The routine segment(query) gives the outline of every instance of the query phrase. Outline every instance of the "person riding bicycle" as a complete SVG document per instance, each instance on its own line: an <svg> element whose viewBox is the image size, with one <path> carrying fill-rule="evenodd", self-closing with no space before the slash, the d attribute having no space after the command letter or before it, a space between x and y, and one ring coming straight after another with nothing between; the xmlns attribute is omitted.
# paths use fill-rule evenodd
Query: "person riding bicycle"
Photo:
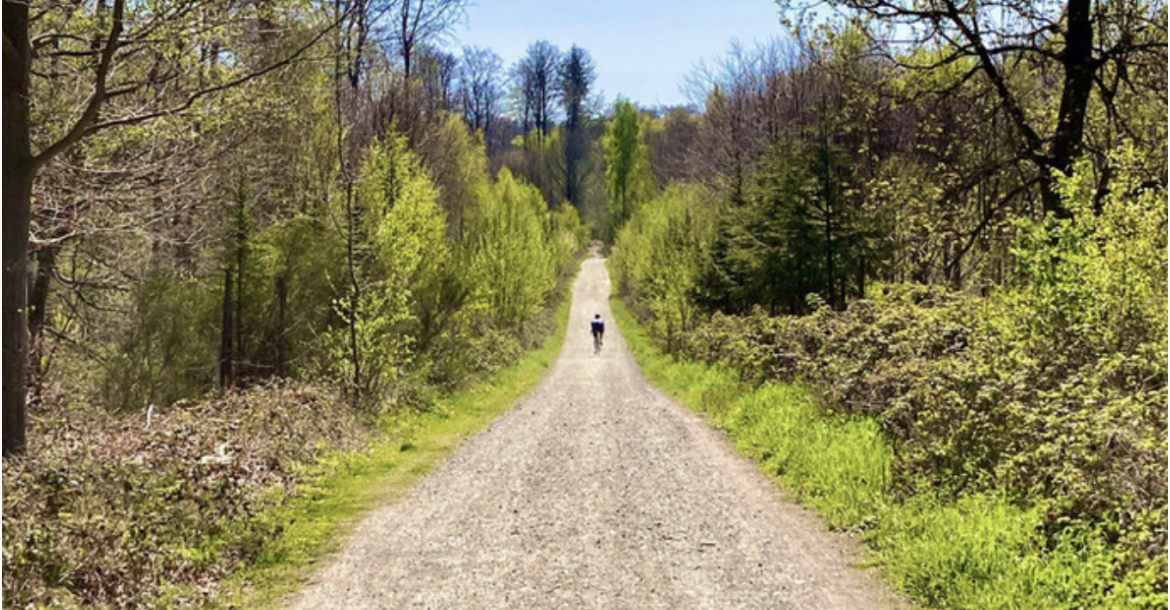
<svg viewBox="0 0 1170 610"><path fill-rule="evenodd" d="M595 350L599 350L602 344L604 332L605 330L604 323L601 318L600 314L596 314L590 325L591 327L591 333L593 337Z"/></svg>

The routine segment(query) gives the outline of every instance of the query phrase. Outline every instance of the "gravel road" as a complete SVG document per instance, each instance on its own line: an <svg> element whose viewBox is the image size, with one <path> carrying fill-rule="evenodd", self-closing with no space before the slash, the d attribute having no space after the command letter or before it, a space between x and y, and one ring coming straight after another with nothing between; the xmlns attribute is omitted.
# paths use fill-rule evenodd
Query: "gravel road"
<svg viewBox="0 0 1170 610"><path fill-rule="evenodd" d="M649 386L611 321L607 298L611 286L602 259L587 259L574 286L569 332L561 355L539 386L485 430L471 438L401 500L369 513L340 550L289 604L297 609L399 609L608 608L619 609L746 608L842 610L901 606L872 576L853 567L857 560L849 541L827 532L810 512L788 503L752 463L737 456L720 433ZM587 323L597 312L607 321L607 338L601 355L594 355Z"/></svg>

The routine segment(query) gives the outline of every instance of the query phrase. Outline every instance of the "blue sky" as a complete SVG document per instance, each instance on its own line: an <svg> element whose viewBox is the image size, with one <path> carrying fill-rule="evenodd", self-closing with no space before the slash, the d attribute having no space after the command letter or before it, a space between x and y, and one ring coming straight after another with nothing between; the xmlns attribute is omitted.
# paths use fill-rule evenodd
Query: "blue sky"
<svg viewBox="0 0 1170 610"><path fill-rule="evenodd" d="M574 43L589 51L596 64L598 78L595 88L610 103L619 93L643 105L675 104L687 101L679 85L700 59L721 56L734 38L746 43L783 34L777 6L772 0L686 0L664 1L628 0L476 0L476 5L469 9L466 22L455 31L456 45L474 45L492 48L509 67L520 57L531 42L544 38L564 50Z"/></svg>

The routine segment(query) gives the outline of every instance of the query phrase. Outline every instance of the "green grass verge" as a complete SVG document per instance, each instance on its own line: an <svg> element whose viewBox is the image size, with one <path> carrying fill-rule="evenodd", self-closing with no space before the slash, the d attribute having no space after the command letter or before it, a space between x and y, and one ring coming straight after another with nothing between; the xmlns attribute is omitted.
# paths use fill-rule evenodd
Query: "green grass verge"
<svg viewBox="0 0 1170 610"><path fill-rule="evenodd" d="M539 349L529 352L514 365L495 374L476 387L445 398L436 411L396 421L390 435L367 452L335 456L322 465L328 473L302 488L303 494L263 516L285 526L279 538L271 543L252 566L233 577L227 584L221 605L251 608L277 608L283 598L304 584L314 561L337 549L360 515L375 507L394 501L450 453L467 437L481 430L535 386L555 360L563 345L571 301L567 295L556 312L556 328Z"/></svg>
<svg viewBox="0 0 1170 610"><path fill-rule="evenodd" d="M1002 497L983 493L946 504L925 495L895 502L888 487L893 451L873 420L833 416L822 410L808 392L796 384L766 384L758 388L742 383L734 370L688 361L678 361L658 348L619 298L611 298L611 309L616 324L650 382L724 430L742 454L753 459L799 501L815 509L830 527L860 532L863 540L879 553L877 560L899 588L927 607L970 610L1026 610L1093 608L1166 608L1166 598L1152 593L1156 570L1151 572L1149 582L1116 582L1112 573L1117 560L1097 532L1071 532L1049 549L1035 528L1042 520L1039 508L1018 506Z"/></svg>

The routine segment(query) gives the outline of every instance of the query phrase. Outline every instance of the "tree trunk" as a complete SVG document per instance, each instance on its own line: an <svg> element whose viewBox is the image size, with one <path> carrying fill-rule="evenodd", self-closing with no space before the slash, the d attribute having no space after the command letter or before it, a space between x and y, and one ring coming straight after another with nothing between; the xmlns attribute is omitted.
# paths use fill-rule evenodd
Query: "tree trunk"
<svg viewBox="0 0 1170 610"><path fill-rule="evenodd" d="M1087 107L1093 85L1093 79L1096 68L1092 56L1093 39L1092 0L1070 0L1067 9L1068 29L1065 48L1061 57L1064 68L1064 81L1056 131L1052 145L1052 161L1055 168L1066 174L1071 173L1075 161L1082 151ZM1064 218L1069 214L1061 202L1055 209L1047 209Z"/></svg>
<svg viewBox="0 0 1170 610"><path fill-rule="evenodd" d="M278 318L276 344L276 372L278 377L284 377L287 373L287 312L288 290L288 279L286 273L281 273L276 279L275 287L278 306Z"/></svg>
<svg viewBox="0 0 1170 610"><path fill-rule="evenodd" d="M26 437L26 364L28 342L26 308L27 304L27 253L33 172L22 164L16 168L5 167L3 182L3 429L3 456L7 457L23 451ZM4 111L5 165L9 162L8 140L11 122L6 98Z"/></svg>
<svg viewBox="0 0 1170 610"><path fill-rule="evenodd" d="M828 302L833 309L838 310L843 309L843 303L837 299L837 290L836 265L834 247L834 216L833 212L834 198L830 153L828 149L827 136L825 136L821 151L823 176L822 181L824 203L824 228L825 252L828 294Z"/></svg>
<svg viewBox="0 0 1170 610"><path fill-rule="evenodd" d="M27 254L31 208L31 192L36 169L32 161L30 140L29 87L31 60L28 33L29 7L27 3L4 1L3 6L3 33L5 45L3 56L3 291L3 430L3 456L8 457L24 451L26 436L26 403L25 372L27 352Z"/></svg>
<svg viewBox="0 0 1170 610"><path fill-rule="evenodd" d="M246 358L244 351L243 314L245 291L245 262L246 234L243 199L242 197L238 207L236 245L236 253L234 318L231 325L234 335L232 343L233 351L233 360L242 362L240 367L233 366L232 374L233 380L237 377L244 377L248 376L248 370L243 364L251 360Z"/></svg>
<svg viewBox="0 0 1170 610"><path fill-rule="evenodd" d="M569 132L566 144L566 177L565 194L566 200L576 207L577 196L576 189L577 175L576 171L577 159L577 155L576 144L577 136L575 132Z"/></svg>
<svg viewBox="0 0 1170 610"><path fill-rule="evenodd" d="M36 264L31 288L28 298L28 332L30 344L30 357L34 390L38 395L45 373L43 362L45 357L44 342L44 329L47 316L47 302L55 261L56 249L52 246L46 246L38 249L34 256Z"/></svg>
<svg viewBox="0 0 1170 610"><path fill-rule="evenodd" d="M232 385L233 377L233 360L234 356L233 339L233 310L232 306L233 300L232 296L233 274L229 265L224 271L224 288L222 312L221 341L219 363L220 388L227 389Z"/></svg>

